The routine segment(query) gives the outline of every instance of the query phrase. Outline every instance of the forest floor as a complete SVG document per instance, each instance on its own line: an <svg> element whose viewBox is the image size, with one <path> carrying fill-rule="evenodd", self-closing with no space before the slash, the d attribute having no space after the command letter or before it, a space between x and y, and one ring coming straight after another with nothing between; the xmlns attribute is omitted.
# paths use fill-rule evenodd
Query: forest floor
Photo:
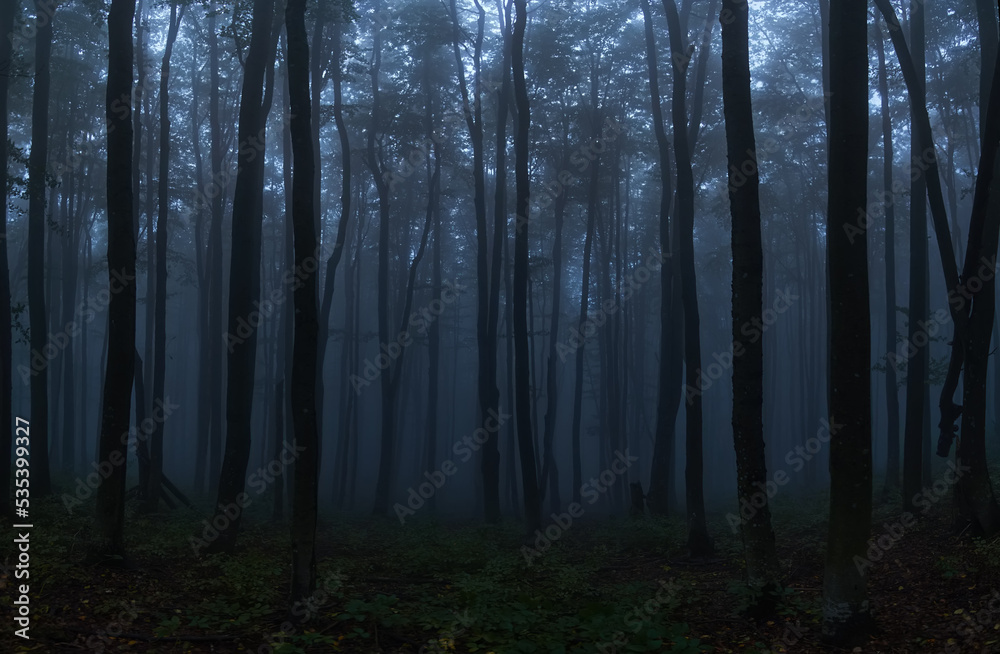
<svg viewBox="0 0 1000 654"><path fill-rule="evenodd" d="M287 528L271 525L266 497L248 508L236 555L194 555L191 541L205 530L204 515L188 510L166 511L154 516L129 515L127 526L128 564L115 567L84 562L87 540L93 529L93 500L68 513L57 498L33 503L30 572L31 616L30 641L14 637L13 604L19 581L12 577L12 547L4 546L0 586L7 624L0 636L0 651L67 652L369 653L464 652L511 654L659 652L832 652L911 653L1000 652L1000 538L989 542L954 533L950 495L938 502L914 525L901 517L899 496L877 503L871 536L883 543L868 569L870 598L879 629L863 646L852 650L821 647L819 639L827 498L784 490L774 498L774 522L786 590L775 615L762 623L740 616L748 596L742 584L741 545L722 513L709 516L718 555L708 562L685 558L683 525L675 519L580 517L538 556L524 556L522 527L513 521L495 527L476 523L446 524L428 520L330 518L320 521L317 593L295 611L300 622L286 622L290 542ZM8 525L2 539L9 544L15 536Z"/></svg>

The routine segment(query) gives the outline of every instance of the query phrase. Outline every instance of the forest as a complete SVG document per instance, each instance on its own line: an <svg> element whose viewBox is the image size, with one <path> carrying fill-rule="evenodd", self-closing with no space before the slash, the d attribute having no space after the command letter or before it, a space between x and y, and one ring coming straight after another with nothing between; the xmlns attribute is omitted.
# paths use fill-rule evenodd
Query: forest
<svg viewBox="0 0 1000 654"><path fill-rule="evenodd" d="M6 167L0 231L0 375L3 652L604 654L639 653L1000 653L1000 419L996 270L1000 227L1000 1L964 0L0 0L0 159Z"/></svg>

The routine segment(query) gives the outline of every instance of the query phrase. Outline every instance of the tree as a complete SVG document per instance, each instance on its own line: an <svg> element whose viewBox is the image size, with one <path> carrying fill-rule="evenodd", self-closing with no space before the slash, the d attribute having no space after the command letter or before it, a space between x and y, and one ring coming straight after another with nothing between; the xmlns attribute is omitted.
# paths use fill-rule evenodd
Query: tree
<svg viewBox="0 0 1000 654"><path fill-rule="evenodd" d="M29 172L28 263L28 299L30 319L30 345L33 352L42 353L47 347L48 323L45 300L45 225L48 148L48 135L51 51L55 5L41 0L35 0L37 31L35 41L35 72L32 101L31 148L28 163ZM46 363L31 373L31 455L32 489L37 496L51 493L48 438L48 376Z"/></svg>
<svg viewBox="0 0 1000 654"><path fill-rule="evenodd" d="M529 177L528 173L530 113L524 66L524 37L527 17L525 0L514 0L515 16L512 37L512 58L514 95L517 109L515 151L516 211L513 298L513 324L515 356L515 390L517 434L521 464L526 528L530 536L540 526L540 504L536 470L534 441L532 433L529 376L528 327L527 318L529 195Z"/></svg>
<svg viewBox="0 0 1000 654"><path fill-rule="evenodd" d="M238 169L233 207L233 251L230 274L228 345L228 380L226 404L227 429L223 462L219 480L218 505L224 508L238 506L237 499L244 490L250 446L257 334L255 329L244 339L236 337L241 322L248 319L260 294L260 250L262 206L265 121L262 86L265 72L275 0L254 0L251 38L246 60L240 104L238 135ZM233 552L242 516L242 507L211 546L212 551Z"/></svg>
<svg viewBox="0 0 1000 654"><path fill-rule="evenodd" d="M829 368L830 390L830 518L824 582L823 636L831 642L842 642L862 636L871 621L864 568L855 563L865 556L871 529L872 483L870 361L870 316L868 282L867 235L851 233L850 228L867 207L868 81L867 12L865 0L841 0L830 7L830 99L827 240L830 335Z"/></svg>
<svg viewBox="0 0 1000 654"><path fill-rule="evenodd" d="M7 249L8 159L8 91L13 59L12 41L4 38L0 46L0 126L0 161L4 170L3 184L0 190L0 316L11 316L10 274ZM11 321L6 318L0 321L0 454L0 496L2 503L0 514L5 516L11 514L10 492L12 429L12 342ZM0 8L0 34L10 34L12 30L15 4L7 1Z"/></svg>
<svg viewBox="0 0 1000 654"><path fill-rule="evenodd" d="M484 145L481 91L482 48L485 24L485 10L477 0L477 29L473 52L474 85L471 99L460 49L461 28L458 17L456 0L451 0L449 6L453 27L453 51L456 62L463 109L473 151L474 203L476 228L478 394L480 425L487 433L487 441L482 445L481 464L485 518L490 523L500 519L498 434L487 426L499 407L499 391L496 380L497 332L499 293L499 249L503 242L496 240L496 224L494 232L493 272L489 267L484 160ZM506 218L498 214L493 218L498 221Z"/></svg>
<svg viewBox="0 0 1000 654"><path fill-rule="evenodd" d="M677 409L676 402L679 397L676 393L673 359L673 339L671 303L674 280L673 261L660 268L660 354L658 366L658 386L655 437L651 476L648 495L651 511L665 515L669 509L674 440L674 428ZM641 0L644 19L644 26L648 80L650 90L654 131L657 142L661 190L658 227L661 254L670 253L670 210L673 191L669 158L669 145L664 127L660 95L656 43L648 0Z"/></svg>
<svg viewBox="0 0 1000 654"><path fill-rule="evenodd" d="M912 512L916 510L913 500L919 493L922 485L925 386L928 381L929 349L916 338L920 330L920 324L929 320L928 289L925 280L928 274L926 197L927 183L925 175L917 175L910 183L910 238L908 342L917 348L916 354L908 360L904 433L903 484L903 509ZM920 161L925 149L933 146L923 142L923 134L915 126L919 119L916 113L926 104L924 86L924 22L924 3L918 0L911 2L910 34L911 54L918 83L910 91L912 105L910 153L911 161ZM938 246L950 248L950 241Z"/></svg>
<svg viewBox="0 0 1000 654"><path fill-rule="evenodd" d="M684 349L685 375L688 388L697 388L701 374L700 318L698 304L694 254L694 186L685 102L686 96L686 71L693 50L686 47L675 0L663 0L670 36L674 81L672 108L672 120L674 132L674 151L678 174L677 183L676 213L681 290L684 318ZM702 426L702 394L695 392L688 394L686 405L686 462L685 481L688 529L688 548L692 556L707 556L713 552L713 544L707 530L704 503L704 484Z"/></svg>
<svg viewBox="0 0 1000 654"><path fill-rule="evenodd" d="M155 333L154 345L153 402L164 397L166 334L167 231L169 198L169 173L170 135L169 97L170 61L173 48L186 7L182 5L179 10L176 2L172 2L166 43L161 65L161 73L159 95L160 125L160 151L158 193L158 208L156 238L156 291L153 329ZM163 421L154 421L155 426L151 436L149 448L150 458L148 485L145 491L145 510L151 512L157 509L163 472Z"/></svg>
<svg viewBox="0 0 1000 654"><path fill-rule="evenodd" d="M104 385L101 430L98 451L99 461L111 463L111 472L97 489L98 552L105 556L124 556L124 515L127 454L124 436L128 434L135 359L136 291L136 243L133 229L132 134L130 107L133 73L132 27L136 0L112 0L108 17L109 57L106 109L108 145L107 150L108 262L109 283L121 283L119 292L112 294L109 309L108 353Z"/></svg>
<svg viewBox="0 0 1000 654"><path fill-rule="evenodd" d="M729 197L732 220L732 342L740 344L741 354L733 358L733 409L732 420L737 469L737 491L741 500L753 498L767 482L763 421L763 339L744 341L743 326L761 320L763 305L763 259L757 154L751 99L751 81L749 55L749 6L740 0L723 0L720 21L722 25L722 67L724 112L729 170ZM765 494L762 505L748 518L740 521L749 589L756 593L763 593L771 607L778 582L778 565L768 499ZM748 161L752 170L741 179L736 176L737 171L746 171Z"/></svg>
<svg viewBox="0 0 1000 654"><path fill-rule="evenodd" d="M292 385L292 404L296 446L300 455L295 465L292 528L292 573L291 602L306 600L315 590L316 571L315 540L317 517L319 446L316 409L318 319L317 312L317 275L308 273L301 284L295 287L293 300L295 307ZM306 0L288 0L285 11L288 57L288 79L291 119L290 123L293 157L292 217L294 232L295 265L297 269L308 270L317 245L313 187L314 181L313 142L309 93L309 50L304 18Z"/></svg>
<svg viewBox="0 0 1000 654"><path fill-rule="evenodd" d="M885 388L887 408L887 462L885 486L886 490L898 488L900 471L899 430L899 404L895 361L887 359ZM890 201L885 203L885 274L886 296L885 300L886 322L886 352L895 354L897 329L896 323L895 244L895 202ZM881 100L881 110L883 141L883 191L889 195L893 186L893 149L891 116L889 112L888 86L883 38L878 19L874 23L879 65L878 74L879 93Z"/></svg>

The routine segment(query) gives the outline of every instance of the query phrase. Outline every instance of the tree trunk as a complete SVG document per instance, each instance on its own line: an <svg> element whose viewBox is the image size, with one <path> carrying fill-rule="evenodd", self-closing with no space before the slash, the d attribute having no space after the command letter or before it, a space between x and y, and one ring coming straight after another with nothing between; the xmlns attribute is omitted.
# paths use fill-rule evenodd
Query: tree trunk
<svg viewBox="0 0 1000 654"><path fill-rule="evenodd" d="M218 476L221 469L222 449L224 439L222 418L223 404L223 354L222 349L223 271L222 225L223 221L223 194L228 187L223 176L223 152L219 100L220 86L217 23L217 9L213 1L209 14L208 31L209 64L210 72L209 101L211 183L207 188L211 193L210 206L211 214L208 250L208 272L210 287L208 327L209 325L209 356L206 367L209 380L209 447L207 469L210 493L216 491Z"/></svg>
<svg viewBox="0 0 1000 654"><path fill-rule="evenodd" d="M740 500L740 527L746 564L748 586L755 593L764 593L759 608L773 607L774 593L779 582L779 570L767 493L760 493L767 483L763 419L763 338L744 342L743 326L761 321L763 306L763 259L756 146L752 109L749 52L748 5L740 0L723 0L720 20L722 27L722 74L728 162L730 171L729 196L732 221L732 322L733 344L739 344L740 353L733 351L733 399L732 420L737 469L737 490ZM745 500L754 510L746 517L742 508ZM752 171L745 175L747 161L752 164ZM757 499L761 494L763 503L759 508ZM745 179L736 178L737 170Z"/></svg>
<svg viewBox="0 0 1000 654"><path fill-rule="evenodd" d="M167 249L170 135L169 98L170 60L174 44L186 6L181 6L179 11L176 3L172 3L167 38L161 66L159 97L160 123L160 150L158 190L158 210L156 230L156 285L154 319L154 345L152 402L163 399L165 376ZM157 509L163 470L163 421L156 420L150 440L150 455L149 486L145 490L145 512L153 512Z"/></svg>
<svg viewBox="0 0 1000 654"><path fill-rule="evenodd" d="M31 148L28 164L29 181L28 252L28 300L30 319L30 343L33 359L43 356L47 343L48 326L45 302L45 277L46 187L48 128L48 109L50 90L50 58L53 32L52 21L55 7L41 0L35 0L37 32L35 42L35 70L32 101ZM48 360L43 360L40 366L32 366L31 391L31 466L32 490L34 495L48 495L51 491L48 439Z"/></svg>
<svg viewBox="0 0 1000 654"><path fill-rule="evenodd" d="M108 262L109 282L118 292L112 293L108 313L108 350L102 404L102 423L98 452L99 461L112 463L111 473L97 489L98 552L105 556L124 556L124 514L127 450L121 436L128 433L134 372L136 305L136 244L133 230L132 145L132 128L129 106L132 88L132 26L136 0L112 0L108 16L109 62L106 101L107 135Z"/></svg>
<svg viewBox="0 0 1000 654"><path fill-rule="evenodd" d="M318 331L317 308L317 276L309 273L294 290L295 327L291 388L296 454L292 519L292 563L291 602L303 601L314 592L316 577L316 540L319 449L316 409L317 349ZM288 0L285 11L287 39L288 73L293 161L293 211L295 264L297 270L309 270L317 245L313 187L315 166L309 99L309 50L304 18L306 0Z"/></svg>
<svg viewBox="0 0 1000 654"><path fill-rule="evenodd" d="M884 203L885 218L886 352L895 354L897 329L896 322L895 245L895 199L893 189L893 149L891 116L889 112L888 88L883 37L878 19L875 24L879 68L878 72L883 138L883 190L889 199ZM895 362L887 358L885 387L887 407L887 464L885 484L886 490L897 488L899 484L900 469L899 434L899 404Z"/></svg>
<svg viewBox="0 0 1000 654"><path fill-rule="evenodd" d="M866 556L871 529L872 483L870 365L870 318L868 280L867 235L849 232L867 205L868 86L867 9L864 0L844 0L831 6L830 102L828 217L826 234L829 272L830 350L830 517L824 588L824 611L823 634L827 640L838 644L863 637L871 621L864 568L855 562Z"/></svg>
<svg viewBox="0 0 1000 654"><path fill-rule="evenodd" d="M529 197L529 176L528 172L530 113L524 66L524 38L526 23L526 0L514 0L516 14L513 28L512 47L513 82L517 113L517 128L515 143L516 216L513 294L513 324L515 356L515 391L517 431L521 464L527 534L533 535L540 525L540 507L531 422L527 310Z"/></svg>
<svg viewBox="0 0 1000 654"><path fill-rule="evenodd" d="M13 414L12 407L12 342L11 319L0 320L0 492L2 499L0 515L7 516L12 514L10 498L12 431ZM10 39L4 39L0 46L0 97L0 121L2 128L0 135L0 159L6 178L9 163L8 154L8 127L9 117L8 100L9 74L12 64L12 43ZM10 278L7 249L7 209L8 197L7 184L0 191L0 279L0 316L10 316L11 303ZM0 6L0 34L11 34L13 27L14 3L8 2Z"/></svg>
<svg viewBox="0 0 1000 654"><path fill-rule="evenodd" d="M686 70L691 52L686 46L674 0L663 0L670 35L674 81L672 120L675 137L674 150L678 173L677 204L678 251L681 274L681 291L684 314L684 351L686 382L689 388L697 387L701 372L700 319L699 314L694 256L694 184L691 163L691 153L687 139L686 90ZM687 498L688 546L691 556L709 556L713 551L713 544L707 530L704 505L704 484L702 426L702 393L693 393L688 396L686 404L686 458L685 485Z"/></svg>
<svg viewBox="0 0 1000 654"><path fill-rule="evenodd" d="M670 506L670 494L676 415L676 408L673 404L673 379L671 361L672 342L675 337L672 326L671 298L674 284L673 277L673 261L661 265L660 350L658 366L658 385L656 430L648 496L648 505L653 513L666 515ZM670 251L670 229L669 216L673 193L669 155L669 145L664 128L659 87L656 43L652 23L651 12L648 0L641 0L644 22L647 66L652 108L653 125L658 147L658 160L660 172L661 193L659 211L659 235L661 256L667 256Z"/></svg>
<svg viewBox="0 0 1000 654"><path fill-rule="evenodd" d="M254 0L251 39L246 61L240 105L238 135L238 170L233 208L228 331L226 335L228 358L225 452L219 480L218 505L236 515L225 528L219 530L219 537L210 547L210 551L233 553L242 515L237 499L244 490L251 439L251 421L254 387L257 335L255 329L246 330L240 326L250 320L260 293L260 250L263 189L260 184L264 160L265 117L262 110L262 91L270 39L274 0Z"/></svg>

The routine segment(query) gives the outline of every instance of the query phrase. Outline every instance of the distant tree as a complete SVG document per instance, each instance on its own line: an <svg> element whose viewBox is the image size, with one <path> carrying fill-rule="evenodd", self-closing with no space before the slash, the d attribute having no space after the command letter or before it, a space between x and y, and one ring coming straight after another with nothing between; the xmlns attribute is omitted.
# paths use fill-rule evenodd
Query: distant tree
<svg viewBox="0 0 1000 654"><path fill-rule="evenodd" d="M532 432L529 378L528 324L527 319L529 192L529 176L528 171L529 155L530 106L526 83L524 60L524 43L527 14L525 0L514 0L515 14L512 37L512 58L514 95L517 110L515 146L516 217L513 296L513 322L515 357L515 388L517 433L521 463L526 527L530 536L540 525L540 502L535 460L534 438Z"/></svg>
<svg viewBox="0 0 1000 654"><path fill-rule="evenodd" d="M0 194L0 317L0 373L0 496L2 516L11 515L10 491L13 411L12 406L12 342L10 277L7 248L7 218L9 162L8 143L8 92L13 60L12 40L5 38L0 44L0 159L4 172ZM6 35L12 33L15 3L6 1L0 7L0 34Z"/></svg>
<svg viewBox="0 0 1000 654"><path fill-rule="evenodd" d="M669 509L674 440L674 426L677 412L676 395L672 392L674 383L672 354L674 336L672 325L671 301L674 284L674 267L672 261L663 265L660 270L661 303L660 308L660 353L658 369L657 413L655 431L655 439L648 496L651 511L665 515ZM658 159L661 190L658 221L660 250L663 254L670 253L670 210L673 192L669 154L669 144L664 127L659 86L657 49L650 8L648 0L641 0L644 22L647 68L652 107L653 127L658 147Z"/></svg>
<svg viewBox="0 0 1000 654"><path fill-rule="evenodd" d="M181 22L187 6L182 4L179 10L176 2L171 2L168 29L162 62L159 93L160 129L160 140L158 192L158 208L156 238L156 289L154 319L153 402L164 397L166 333L167 233L169 204L170 138L169 96L170 60ZM149 444L150 461L148 483L145 493L145 510L149 512L155 511L158 505L163 472L163 421L155 421Z"/></svg>
<svg viewBox="0 0 1000 654"><path fill-rule="evenodd" d="M896 373L896 363L887 359L885 388L887 408L887 461L885 487L887 491L898 487L900 474L899 407ZM897 333L896 318L895 249L895 202L889 200L885 205L885 272L886 352L895 354ZM879 66L878 73L879 92L881 100L881 118L883 138L883 191L887 194L893 193L893 157L892 124L889 109L888 87L883 36L878 19L874 23Z"/></svg>
<svg viewBox="0 0 1000 654"><path fill-rule="evenodd" d="M763 260L757 152L751 100L751 80L749 54L749 8L743 0L723 0L720 21L722 25L722 73L727 152L730 173L729 188L733 269L732 276L732 331L734 343L739 343L742 353L733 359L733 403L732 420L737 472L737 492L742 504L758 495L767 482L763 420L763 339L747 340L742 333L743 326L761 320L763 305ZM773 607L779 572L769 502L765 495L762 507L753 501L755 509L750 517L740 522L748 584L761 608ZM736 179L737 170L746 178ZM752 164L751 172L746 173L748 162Z"/></svg>
<svg viewBox="0 0 1000 654"><path fill-rule="evenodd" d="M32 103L31 138L31 149L28 161L29 174L28 257L28 299L30 323L30 344L32 352L43 353L48 343L48 323L45 300L45 250L47 177L50 81L51 75L50 67L55 5L41 0L35 0L36 17L35 68ZM31 462L32 492L36 495L48 495L51 491L48 435L48 375L46 362L37 370L32 369L31 384Z"/></svg>
<svg viewBox="0 0 1000 654"><path fill-rule="evenodd" d="M865 573L855 562L865 555L871 533L872 485L870 356L870 324L867 235L852 233L850 229L867 206L868 74L867 9L865 0L842 0L830 6L830 99L827 239L830 330L829 374L830 378L830 515L824 584L823 637L836 644L863 637L871 620Z"/></svg>
<svg viewBox="0 0 1000 654"><path fill-rule="evenodd" d="M127 450L121 435L128 434L135 359L136 291L136 243L133 229L132 144L132 126L129 105L132 91L133 69L132 27L136 0L112 0L108 17L109 53L106 103L107 137L108 274L110 283L121 284L120 291L111 295L108 324L107 355L98 456L100 461L111 463L111 472L97 489L97 517L98 533L97 552L105 556L124 556L124 516Z"/></svg>
<svg viewBox="0 0 1000 654"><path fill-rule="evenodd" d="M686 383L689 389L697 389L701 373L701 340L694 251L694 184L688 133L686 102L686 74L693 50L687 46L674 0L663 0L670 38L674 80L672 107L672 119L674 134L674 150L678 173L676 212L678 240L677 249L681 274L681 289L684 317L684 354ZM704 487L702 394L695 392L687 395L685 416L686 438L686 456L685 481L688 529L688 547L692 556L707 556L713 552L714 547L707 529L704 504Z"/></svg>

